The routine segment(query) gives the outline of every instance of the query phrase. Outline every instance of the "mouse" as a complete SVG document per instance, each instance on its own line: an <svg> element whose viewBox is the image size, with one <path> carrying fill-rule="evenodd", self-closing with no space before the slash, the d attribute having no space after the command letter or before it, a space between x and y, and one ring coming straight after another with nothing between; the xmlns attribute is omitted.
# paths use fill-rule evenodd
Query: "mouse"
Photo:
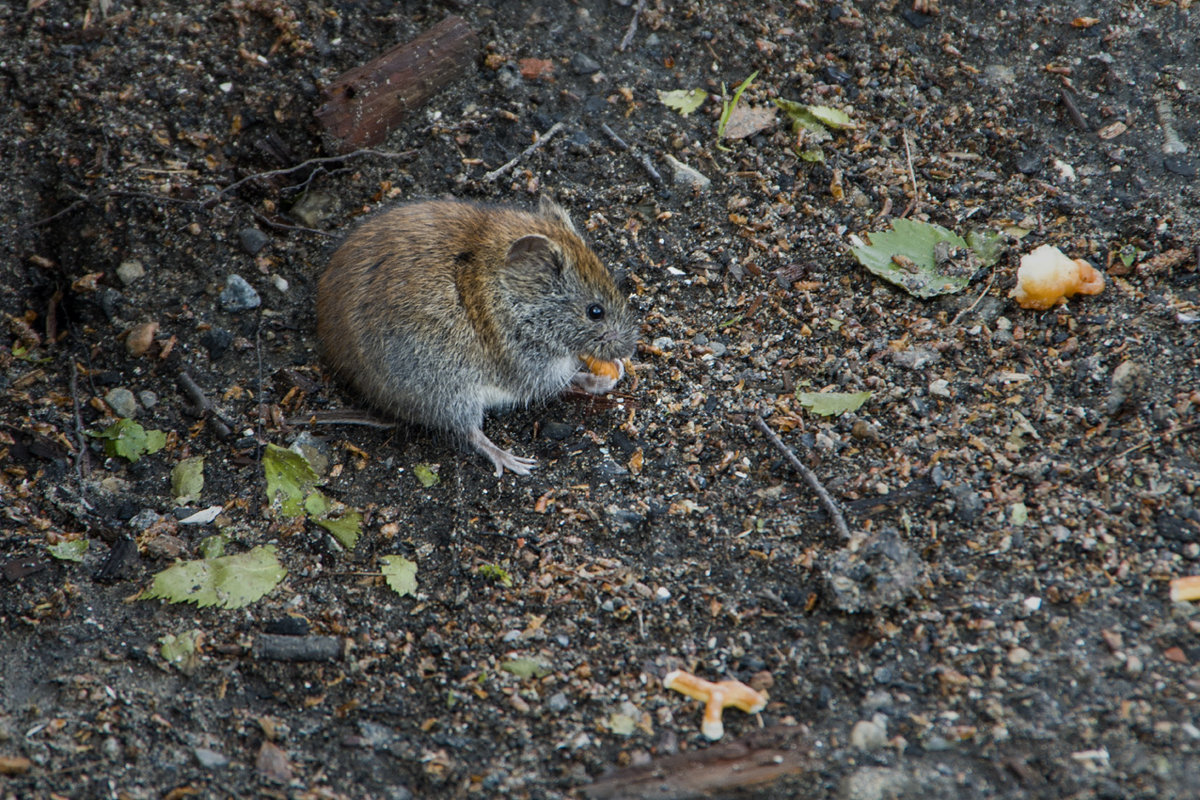
<svg viewBox="0 0 1200 800"><path fill-rule="evenodd" d="M482 432L485 412L544 401L572 385L591 393L606 393L624 376L624 360L633 355L639 326L628 296L618 289L616 277L583 240L566 210L545 196L535 210L454 200L414 201L394 207L363 221L336 249L317 284L317 334L323 358L337 376L354 388L371 406L393 418L451 434L489 459L498 479L506 471L527 476L537 463L497 446Z"/></svg>

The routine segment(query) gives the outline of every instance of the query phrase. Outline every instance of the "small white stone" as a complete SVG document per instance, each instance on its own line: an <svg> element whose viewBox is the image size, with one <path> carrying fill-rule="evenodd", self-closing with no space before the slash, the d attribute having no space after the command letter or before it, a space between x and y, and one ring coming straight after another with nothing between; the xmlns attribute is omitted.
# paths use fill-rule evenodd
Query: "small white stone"
<svg viewBox="0 0 1200 800"><path fill-rule="evenodd" d="M1029 596L1023 602L1023 604L1028 611L1035 612L1039 610L1042 603L1042 598L1035 596Z"/></svg>

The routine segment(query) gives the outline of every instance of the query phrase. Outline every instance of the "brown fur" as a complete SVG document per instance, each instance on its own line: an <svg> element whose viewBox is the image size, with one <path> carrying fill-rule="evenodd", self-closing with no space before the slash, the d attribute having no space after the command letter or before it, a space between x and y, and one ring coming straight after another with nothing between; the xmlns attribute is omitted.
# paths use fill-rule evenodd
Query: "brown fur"
<svg viewBox="0 0 1200 800"><path fill-rule="evenodd" d="M579 354L609 360L631 354L637 329L626 299L618 292L608 270L578 236L563 210L547 202L536 213L450 201L436 201L403 205L372 218L352 233L334 254L318 285L318 333L325 359L375 406L402 419L452 431L469 439L481 434L483 409L513 403L526 403L560 392L570 378L564 365ZM604 321L590 320L585 309L594 303L605 307Z"/></svg>

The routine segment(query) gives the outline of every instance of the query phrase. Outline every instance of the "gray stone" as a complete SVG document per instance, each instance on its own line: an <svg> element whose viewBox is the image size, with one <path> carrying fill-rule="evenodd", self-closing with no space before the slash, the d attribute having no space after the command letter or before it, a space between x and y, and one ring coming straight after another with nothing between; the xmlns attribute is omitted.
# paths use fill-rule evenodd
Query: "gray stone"
<svg viewBox="0 0 1200 800"><path fill-rule="evenodd" d="M117 387L107 392L104 399L117 416L124 418L131 418L136 416L139 407L133 392L125 388Z"/></svg>
<svg viewBox="0 0 1200 800"><path fill-rule="evenodd" d="M542 427L541 432L544 437L553 441L561 441L569 437L573 431L573 427L566 423L555 421L546 423Z"/></svg>
<svg viewBox="0 0 1200 800"><path fill-rule="evenodd" d="M880 767L863 767L844 778L839 785L837 794L838 800L896 800L912 796L916 784L903 769Z"/></svg>
<svg viewBox="0 0 1200 800"><path fill-rule="evenodd" d="M239 231L238 235L239 241L243 249L251 255L256 255L266 247L270 242L270 238L264 233L256 228L248 227Z"/></svg>
<svg viewBox="0 0 1200 800"><path fill-rule="evenodd" d="M158 404L158 396L153 392L148 390L144 390L137 393L137 399L142 406L146 408L152 408Z"/></svg>
<svg viewBox="0 0 1200 800"><path fill-rule="evenodd" d="M711 186L711 179L667 153L665 158L674 171L674 183L693 189L700 192L706 191Z"/></svg>
<svg viewBox="0 0 1200 800"><path fill-rule="evenodd" d="M580 52L576 52L571 56L570 65L575 74L580 75L589 75L599 71L602 67L599 63L590 57Z"/></svg>
<svg viewBox="0 0 1200 800"><path fill-rule="evenodd" d="M557 692L549 697L547 701L547 708L554 713L560 713L566 711L570 706L570 702L564 692Z"/></svg>
<svg viewBox="0 0 1200 800"><path fill-rule="evenodd" d="M229 758L222 753L206 748L198 747L193 749L194 754L198 763L203 767L207 769L218 769L223 768L229 764Z"/></svg>
<svg viewBox="0 0 1200 800"><path fill-rule="evenodd" d="M224 310L234 313L246 311L259 307L261 300L258 294L246 280L237 274L231 274L227 278L225 287L219 296L220 304Z"/></svg>
<svg viewBox="0 0 1200 800"><path fill-rule="evenodd" d="M974 522L982 513L985 505L980 495L969 486L964 484L960 484L952 487L947 491L955 503L954 513L957 519L965 523Z"/></svg>
<svg viewBox="0 0 1200 800"><path fill-rule="evenodd" d="M894 528L883 528L864 542L857 550L847 547L836 552L830 560L824 574L832 596L834 606L843 611L852 612L899 606L917 593L925 578L925 562L902 539Z"/></svg>
<svg viewBox="0 0 1200 800"><path fill-rule="evenodd" d="M123 285L128 285L145 276L145 270L141 262L136 260L128 260L123 262L117 267L116 272L117 276Z"/></svg>
<svg viewBox="0 0 1200 800"><path fill-rule="evenodd" d="M880 750L887 745L887 734L886 727L882 724L883 718L877 715L875 719L869 720L861 720L854 725L850 734L850 743L855 748L866 751Z"/></svg>

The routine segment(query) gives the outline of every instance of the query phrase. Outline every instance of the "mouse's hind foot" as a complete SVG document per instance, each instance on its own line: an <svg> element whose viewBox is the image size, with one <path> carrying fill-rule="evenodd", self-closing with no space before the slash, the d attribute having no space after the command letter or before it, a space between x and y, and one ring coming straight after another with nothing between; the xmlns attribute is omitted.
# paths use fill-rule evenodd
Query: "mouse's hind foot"
<svg viewBox="0 0 1200 800"><path fill-rule="evenodd" d="M517 456L495 444L484 434L480 428L473 428L469 433L468 439L471 445L490 460L495 468L495 474L497 478L502 477L505 468L516 475L528 475L532 469L536 467L536 460Z"/></svg>

